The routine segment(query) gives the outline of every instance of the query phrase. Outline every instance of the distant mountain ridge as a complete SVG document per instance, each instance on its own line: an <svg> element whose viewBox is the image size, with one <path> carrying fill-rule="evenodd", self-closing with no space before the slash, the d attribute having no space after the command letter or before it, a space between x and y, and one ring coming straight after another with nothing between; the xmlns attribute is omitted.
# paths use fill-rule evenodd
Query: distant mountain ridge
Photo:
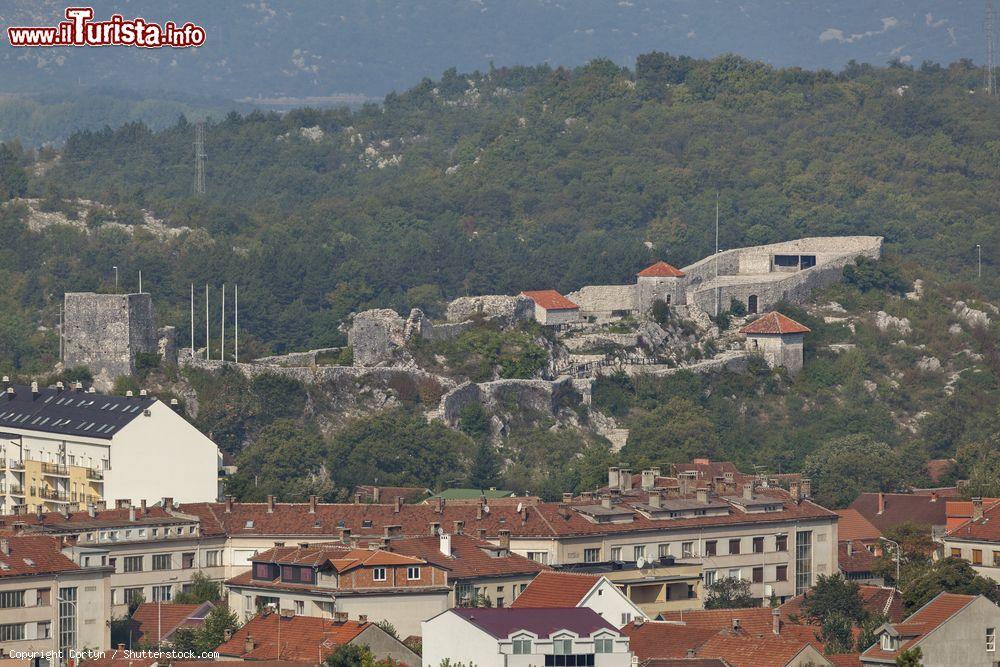
<svg viewBox="0 0 1000 667"><path fill-rule="evenodd" d="M592 0L396 0L338 3L309 0L290 5L259 0L243 3L125 0L94 0L95 18L104 19L116 12L153 21L193 21L207 28L207 44L199 49L140 50L125 47L74 49L0 49L0 93L66 90L102 85L143 90L176 91L248 101L280 99L281 104L339 102L347 95L378 98L456 66L459 71L486 70L492 61L506 65L547 63L572 67L601 56L629 66L638 54L654 50L704 57L730 52L782 66L840 69L850 60L881 65L894 58L917 65L928 59L946 64L966 57L982 62L985 48L982 26L984 8L981 0L957 0L945 3L932 0L747 0L738 4L723 0L620 0L615 3ZM1 25L54 25L61 17L67 3L49 0L9 0L0 12Z"/></svg>

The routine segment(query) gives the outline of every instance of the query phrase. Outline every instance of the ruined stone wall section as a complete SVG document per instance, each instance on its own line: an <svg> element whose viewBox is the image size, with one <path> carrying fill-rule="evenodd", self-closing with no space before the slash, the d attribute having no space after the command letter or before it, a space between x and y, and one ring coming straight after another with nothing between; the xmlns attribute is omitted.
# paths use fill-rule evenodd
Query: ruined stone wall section
<svg viewBox="0 0 1000 667"><path fill-rule="evenodd" d="M151 298L148 293L129 294L67 293L64 298L64 367L86 366L104 381L113 381L118 376L134 374L135 369L135 355L140 352L155 353L159 351L159 340Z"/></svg>
<svg viewBox="0 0 1000 667"><path fill-rule="evenodd" d="M598 323L612 318L612 311L634 311L637 307L636 303L637 285L598 285L596 286L584 286L580 290L566 294L567 298L575 303L580 307L581 315L585 317L594 317Z"/></svg>
<svg viewBox="0 0 1000 667"><path fill-rule="evenodd" d="M443 395L435 415L451 427L457 426L462 409L471 404L478 404L488 411L495 412L514 405L519 409L551 414L555 411L554 397L563 385L571 382L570 378L560 378L554 381L538 380L506 379L480 383L467 382Z"/></svg>
<svg viewBox="0 0 1000 667"><path fill-rule="evenodd" d="M495 320L504 325L512 325L534 318L534 302L525 296L492 295L461 297L450 302L447 308L446 315L447 321L451 323L460 323L479 317Z"/></svg>

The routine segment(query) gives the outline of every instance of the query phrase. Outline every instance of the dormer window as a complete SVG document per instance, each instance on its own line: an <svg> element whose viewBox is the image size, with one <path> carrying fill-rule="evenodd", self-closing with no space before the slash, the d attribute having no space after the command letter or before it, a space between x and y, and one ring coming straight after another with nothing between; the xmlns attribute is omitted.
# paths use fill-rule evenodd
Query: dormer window
<svg viewBox="0 0 1000 667"><path fill-rule="evenodd" d="M880 643L882 650L888 651L892 651L896 650L896 641L894 637L887 632L881 635L881 641Z"/></svg>
<svg viewBox="0 0 1000 667"><path fill-rule="evenodd" d="M560 637L553 640L553 654L558 655L571 655L573 652L572 648L573 642L571 638Z"/></svg>
<svg viewBox="0 0 1000 667"><path fill-rule="evenodd" d="M515 638L512 643L513 648L512 652L516 655L528 655L532 653L532 642L530 638L526 637L521 637L519 638Z"/></svg>
<svg viewBox="0 0 1000 667"><path fill-rule="evenodd" d="M613 647L614 641L612 637L608 636L603 636L595 638L594 645L594 649L595 653L613 653Z"/></svg>

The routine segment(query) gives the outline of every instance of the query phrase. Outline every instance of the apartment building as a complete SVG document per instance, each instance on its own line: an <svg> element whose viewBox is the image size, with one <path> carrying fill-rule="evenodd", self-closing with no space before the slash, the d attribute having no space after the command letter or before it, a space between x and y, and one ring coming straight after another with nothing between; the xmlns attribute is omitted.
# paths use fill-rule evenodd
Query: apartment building
<svg viewBox="0 0 1000 667"><path fill-rule="evenodd" d="M942 540L942 555L965 559L978 574L1000 583L1000 500L975 498L970 501L948 501L950 523L953 516L960 516L961 520L956 527L946 533Z"/></svg>
<svg viewBox="0 0 1000 667"><path fill-rule="evenodd" d="M140 395L112 396L77 387L69 390L60 383L52 388L4 383L0 397L0 514L74 510L108 499L125 498L137 503L143 499L151 503L167 495L187 502L217 499L220 458L217 446L166 404L140 391Z"/></svg>
<svg viewBox="0 0 1000 667"><path fill-rule="evenodd" d="M110 627L105 621L110 618L110 568L98 561L84 567L63 554L59 539L42 535L15 535L4 532L0 537L0 656L16 651L41 653L61 651L68 657L70 651L80 651L85 648L104 650L110 646ZM39 657L37 664L53 664Z"/></svg>
<svg viewBox="0 0 1000 667"><path fill-rule="evenodd" d="M112 613L118 617L126 614L130 606L142 602L170 601L189 584L197 571L214 580L225 580L225 570L222 560L226 540L224 535L203 536L198 517L184 515L173 510L171 499L165 499L160 506L148 506L143 502L137 507L120 500L116 509L99 510L92 506L82 512L37 514L0 517L0 522L29 534L46 535L64 542L66 555L84 569L104 562L110 569L110 594Z"/></svg>
<svg viewBox="0 0 1000 667"><path fill-rule="evenodd" d="M324 541L335 535L343 544L361 538L390 539L430 535L460 524L462 533L496 544L508 544L510 551L546 566L581 563L657 561L661 557L673 557L677 563L701 566L704 586L726 576L749 580L754 597L765 599L774 594L781 601L810 588L819 575L837 573L837 515L809 501L809 483L793 481L789 490L770 486L768 482L743 481L737 490L736 476L705 479L693 471L666 478L645 470L646 483L634 486L632 473L614 468L609 474L609 492L600 496L565 497L562 503L506 501L449 504L442 498L431 504L321 504L312 499L309 503L284 504L271 497L266 503L185 503L180 510L200 519L204 534L227 535L225 563L234 574L246 569L254 554L280 543Z"/></svg>
<svg viewBox="0 0 1000 667"><path fill-rule="evenodd" d="M421 621L448 608L449 594L446 570L424 559L374 548L360 549L338 544L303 544L292 547L275 547L252 557L252 570L227 581L230 608L239 612L247 620L265 609L301 616L335 618L340 614L376 621L387 620L402 637L419 633Z"/></svg>

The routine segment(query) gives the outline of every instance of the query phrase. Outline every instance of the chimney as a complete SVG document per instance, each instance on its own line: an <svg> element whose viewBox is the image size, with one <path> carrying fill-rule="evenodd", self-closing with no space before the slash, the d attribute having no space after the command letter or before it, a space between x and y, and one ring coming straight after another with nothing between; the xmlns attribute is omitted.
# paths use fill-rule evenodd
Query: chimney
<svg viewBox="0 0 1000 667"><path fill-rule="evenodd" d="M651 469L644 469L641 473L641 488L647 491L655 487L655 472Z"/></svg>
<svg viewBox="0 0 1000 667"><path fill-rule="evenodd" d="M63 382L61 380L56 382L56 387L59 391L63 390L65 386Z"/></svg>
<svg viewBox="0 0 1000 667"><path fill-rule="evenodd" d="M131 522L135 522L136 520L136 509L135 507L130 505L129 508L129 521Z"/></svg>
<svg viewBox="0 0 1000 667"><path fill-rule="evenodd" d="M143 397L147 396L147 390L145 389L140 389L140 396Z"/></svg>
<svg viewBox="0 0 1000 667"><path fill-rule="evenodd" d="M620 469L617 467L609 467L608 472L608 487L612 489L619 488L620 480Z"/></svg>
<svg viewBox="0 0 1000 667"><path fill-rule="evenodd" d="M708 490L703 488L696 490L696 498L698 503L704 504L708 504Z"/></svg>
<svg viewBox="0 0 1000 667"><path fill-rule="evenodd" d="M143 515L147 514L148 513L147 506L147 502L145 498L144 498L140 500L140 508Z"/></svg>
<svg viewBox="0 0 1000 667"><path fill-rule="evenodd" d="M93 503L89 503L87 507L88 516L92 518L96 517L96 509L94 504Z"/></svg>
<svg viewBox="0 0 1000 667"><path fill-rule="evenodd" d="M811 497L811 480L808 478L803 478L800 485L801 491L801 496L803 499L807 499Z"/></svg>
<svg viewBox="0 0 1000 667"><path fill-rule="evenodd" d="M772 631L774 635L778 636L780 635L781 617L781 613L779 607L774 607L771 612L772 616Z"/></svg>
<svg viewBox="0 0 1000 667"><path fill-rule="evenodd" d="M931 497L930 502L937 502L939 496L937 491L932 491L931 493Z"/></svg>
<svg viewBox="0 0 1000 667"><path fill-rule="evenodd" d="M74 384L74 389L80 392L83 388L82 382L78 379Z"/></svg>
<svg viewBox="0 0 1000 667"><path fill-rule="evenodd" d="M273 514L275 507L275 495L267 495L267 513Z"/></svg>
<svg viewBox="0 0 1000 667"><path fill-rule="evenodd" d="M972 497L972 521L977 521L983 519L983 501L981 497Z"/></svg>
<svg viewBox="0 0 1000 667"><path fill-rule="evenodd" d="M43 504L39 504L36 509L36 517L39 523L43 522L44 516Z"/></svg>
<svg viewBox="0 0 1000 667"><path fill-rule="evenodd" d="M567 503L571 502L573 498L573 494L570 492L563 492L562 495L562 501L563 503Z"/></svg>
<svg viewBox="0 0 1000 667"><path fill-rule="evenodd" d="M244 653L250 653L254 650L255 646L254 641L252 635L248 634L245 639L244 644Z"/></svg>
<svg viewBox="0 0 1000 667"><path fill-rule="evenodd" d="M164 509L170 512L173 508L173 497L165 497L162 500Z"/></svg>
<svg viewBox="0 0 1000 667"><path fill-rule="evenodd" d="M346 528L339 528L340 538L342 542L347 543L349 540L351 533L350 529Z"/></svg>
<svg viewBox="0 0 1000 667"><path fill-rule="evenodd" d="M743 499L748 500L752 500L753 496L753 483L747 483L743 485Z"/></svg>
<svg viewBox="0 0 1000 667"><path fill-rule="evenodd" d="M649 494L649 499L648 503L650 507L657 508L662 508L662 501L661 496L658 492L653 492Z"/></svg>
<svg viewBox="0 0 1000 667"><path fill-rule="evenodd" d="M459 520L455 520L453 523L454 534L458 535L463 533L464 525L464 521Z"/></svg>
<svg viewBox="0 0 1000 667"><path fill-rule="evenodd" d="M115 509L123 509L129 506L129 499L115 499Z"/></svg>
<svg viewBox="0 0 1000 667"><path fill-rule="evenodd" d="M354 504L361 504L362 496L361 492L356 492L354 496Z"/></svg>
<svg viewBox="0 0 1000 667"><path fill-rule="evenodd" d="M846 543L846 552L849 556L853 555L853 540L847 540Z"/></svg>
<svg viewBox="0 0 1000 667"><path fill-rule="evenodd" d="M478 503L480 504L477 504L476 513L476 519L477 521L482 520L483 516L483 507L482 503Z"/></svg>
<svg viewBox="0 0 1000 667"><path fill-rule="evenodd" d="M309 514L315 514L317 509L317 505L318 497L315 495L309 495Z"/></svg>
<svg viewBox="0 0 1000 667"><path fill-rule="evenodd" d="M445 499L439 496L437 500L437 504L436 513L443 514L445 506Z"/></svg>
<svg viewBox="0 0 1000 667"><path fill-rule="evenodd" d="M225 628L223 635L224 641L229 641L232 637L232 628ZM124 644L119 644L119 650L124 652Z"/></svg>
<svg viewBox="0 0 1000 667"><path fill-rule="evenodd" d="M403 500L402 496L398 495L394 498L394 513L400 513L403 505Z"/></svg>
<svg viewBox="0 0 1000 667"><path fill-rule="evenodd" d="M631 469L627 468L622 468L620 474L620 487L623 492L630 491L632 488L632 473Z"/></svg>
<svg viewBox="0 0 1000 667"><path fill-rule="evenodd" d="M790 488L790 494L794 502L800 502L802 497L800 483L797 481L792 481L789 486Z"/></svg>
<svg viewBox="0 0 1000 667"><path fill-rule="evenodd" d="M334 614L334 622L340 623L344 623L348 620L348 616L347 612L337 611Z"/></svg>
<svg viewBox="0 0 1000 667"><path fill-rule="evenodd" d="M374 504L379 504L381 500L381 488L377 485L372 488L372 498Z"/></svg>
<svg viewBox="0 0 1000 667"><path fill-rule="evenodd" d="M885 510L885 495L883 492L879 492L877 498L877 514L882 515Z"/></svg>
<svg viewBox="0 0 1000 667"><path fill-rule="evenodd" d="M694 648L688 648L686 654L687 658L690 659L694 659L696 656L696 649Z"/></svg>
<svg viewBox="0 0 1000 667"><path fill-rule="evenodd" d="M505 529L498 530L499 546L501 549L508 550L510 549L510 531Z"/></svg>
<svg viewBox="0 0 1000 667"><path fill-rule="evenodd" d="M224 510L226 514L232 513L235 497L231 495L227 495L225 498L225 510Z"/></svg>
<svg viewBox="0 0 1000 667"><path fill-rule="evenodd" d="M105 500L98 500L95 505L97 510L99 511L103 511L107 509L107 505Z"/></svg>
<svg viewBox="0 0 1000 667"><path fill-rule="evenodd" d="M0 538L0 554L7 556L9 556L11 552L10 547L10 542L8 538Z"/></svg>
<svg viewBox="0 0 1000 667"><path fill-rule="evenodd" d="M738 618L731 618L731 626L733 633L737 633L741 631L741 620Z"/></svg>
<svg viewBox="0 0 1000 667"><path fill-rule="evenodd" d="M134 395L132 390L127 390L125 396L127 397L125 398L130 398Z"/></svg>
<svg viewBox="0 0 1000 667"><path fill-rule="evenodd" d="M358 619L358 623L360 624L364 624L368 622L368 615L366 614L359 614Z"/></svg>
<svg viewBox="0 0 1000 667"><path fill-rule="evenodd" d="M123 643L119 643L117 646L117 650L121 652L124 652L125 650L125 644Z"/></svg>
<svg viewBox="0 0 1000 667"><path fill-rule="evenodd" d="M452 557L451 536L449 534L442 532L439 537L439 548L442 554L447 557Z"/></svg>
<svg viewBox="0 0 1000 667"><path fill-rule="evenodd" d="M611 496L608 494L602 494L601 499L601 505L606 509L611 509L612 505Z"/></svg>
<svg viewBox="0 0 1000 667"><path fill-rule="evenodd" d="M661 475L661 468L658 466L654 466L649 469L652 472L654 479L660 477Z"/></svg>

